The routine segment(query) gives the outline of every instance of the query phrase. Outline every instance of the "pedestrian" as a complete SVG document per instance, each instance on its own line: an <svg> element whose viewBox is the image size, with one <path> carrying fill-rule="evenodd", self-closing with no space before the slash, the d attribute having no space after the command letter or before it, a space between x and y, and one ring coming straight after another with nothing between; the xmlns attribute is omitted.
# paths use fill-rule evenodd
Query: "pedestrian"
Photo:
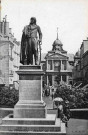
<svg viewBox="0 0 88 135"><path fill-rule="evenodd" d="M57 118L60 118L62 121L63 115L63 106L61 102L58 103L57 112Z"/></svg>
<svg viewBox="0 0 88 135"><path fill-rule="evenodd" d="M48 84L47 86L47 96L51 95L50 94L50 90Z"/></svg>
<svg viewBox="0 0 88 135"><path fill-rule="evenodd" d="M70 112L69 101L67 100L66 99L65 104L63 108L63 115L64 113L62 120L62 122L64 122L67 128L68 126L68 122L70 118Z"/></svg>
<svg viewBox="0 0 88 135"><path fill-rule="evenodd" d="M67 99L65 102L64 110L64 114L67 118L69 121L70 117L70 112L69 101Z"/></svg>
<svg viewBox="0 0 88 135"><path fill-rule="evenodd" d="M45 90L43 89L42 95L44 98L45 94Z"/></svg>
<svg viewBox="0 0 88 135"><path fill-rule="evenodd" d="M54 98L54 89L52 92L52 101Z"/></svg>
<svg viewBox="0 0 88 135"><path fill-rule="evenodd" d="M51 97L52 95L52 101L54 98L54 86L52 84L52 89L51 87L52 92Z"/></svg>
<svg viewBox="0 0 88 135"><path fill-rule="evenodd" d="M65 116L63 112L62 121L63 122L64 122L66 127L68 127L68 120L66 116Z"/></svg>

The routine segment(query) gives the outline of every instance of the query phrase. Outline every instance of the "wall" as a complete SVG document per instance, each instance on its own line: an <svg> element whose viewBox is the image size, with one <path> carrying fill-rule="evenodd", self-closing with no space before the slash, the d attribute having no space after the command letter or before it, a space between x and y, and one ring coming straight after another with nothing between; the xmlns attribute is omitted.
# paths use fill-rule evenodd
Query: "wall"
<svg viewBox="0 0 88 135"><path fill-rule="evenodd" d="M1 76L3 78L4 82L6 85L7 87L9 84L9 52L8 54L9 50L9 42L7 41L0 41L0 69L2 73Z"/></svg>
<svg viewBox="0 0 88 135"><path fill-rule="evenodd" d="M9 22L6 21L6 15L5 18L4 17L2 23L0 20L0 83L4 83L7 86L9 86L9 84L13 84L14 81L18 81L19 79L19 78L16 72L14 71L17 71L19 67L20 59L19 55L20 51L20 42L17 42L15 38L14 37L14 36L11 31L11 28L9 28Z"/></svg>
<svg viewBox="0 0 88 135"><path fill-rule="evenodd" d="M0 124L2 122L2 118L3 118L8 115L13 113L13 109L11 108L0 108Z"/></svg>
<svg viewBox="0 0 88 135"><path fill-rule="evenodd" d="M70 109L71 113L71 118L82 119L88 119L88 109Z"/></svg>
<svg viewBox="0 0 88 135"><path fill-rule="evenodd" d="M88 49L88 40L84 40L83 43L84 41L84 54Z"/></svg>

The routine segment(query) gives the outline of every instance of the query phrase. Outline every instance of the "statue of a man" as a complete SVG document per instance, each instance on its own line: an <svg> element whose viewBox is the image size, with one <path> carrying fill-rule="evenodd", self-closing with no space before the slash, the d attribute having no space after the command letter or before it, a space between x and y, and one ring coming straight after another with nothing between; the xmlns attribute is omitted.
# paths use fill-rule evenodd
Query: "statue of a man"
<svg viewBox="0 0 88 135"><path fill-rule="evenodd" d="M29 25L28 25L24 27L21 41L21 50L20 57L20 61L23 65L25 64L25 60L27 61L27 65L31 64L32 66L33 64L33 56L34 54L35 64L36 66L38 63L38 44L41 45L42 43L42 33L40 28L36 23L36 18L34 17L33 16L30 20L30 21Z"/></svg>

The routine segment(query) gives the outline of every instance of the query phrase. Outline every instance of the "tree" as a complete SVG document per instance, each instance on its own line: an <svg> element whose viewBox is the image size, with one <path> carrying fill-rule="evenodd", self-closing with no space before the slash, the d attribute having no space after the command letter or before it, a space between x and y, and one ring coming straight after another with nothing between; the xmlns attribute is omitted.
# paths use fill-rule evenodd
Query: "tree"
<svg viewBox="0 0 88 135"><path fill-rule="evenodd" d="M13 89L15 88L11 89L8 87L0 87L0 106L3 107L15 107L13 106L17 103L18 99L18 90Z"/></svg>
<svg viewBox="0 0 88 135"><path fill-rule="evenodd" d="M59 86L59 88L58 86L54 96L56 98L57 97L61 97L64 101L67 100L69 101L70 108L74 109L75 108L88 108L88 92L85 92L80 89L79 90L75 89L74 90L74 91L69 89L65 87Z"/></svg>

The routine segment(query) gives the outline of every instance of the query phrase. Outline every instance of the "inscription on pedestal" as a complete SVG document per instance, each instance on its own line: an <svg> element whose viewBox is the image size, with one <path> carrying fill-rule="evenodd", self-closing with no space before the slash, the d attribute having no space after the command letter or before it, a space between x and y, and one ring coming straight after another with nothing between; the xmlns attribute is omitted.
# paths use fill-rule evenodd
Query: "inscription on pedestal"
<svg viewBox="0 0 88 135"><path fill-rule="evenodd" d="M41 100L41 81L39 80L20 80L20 87L19 96L19 100Z"/></svg>

